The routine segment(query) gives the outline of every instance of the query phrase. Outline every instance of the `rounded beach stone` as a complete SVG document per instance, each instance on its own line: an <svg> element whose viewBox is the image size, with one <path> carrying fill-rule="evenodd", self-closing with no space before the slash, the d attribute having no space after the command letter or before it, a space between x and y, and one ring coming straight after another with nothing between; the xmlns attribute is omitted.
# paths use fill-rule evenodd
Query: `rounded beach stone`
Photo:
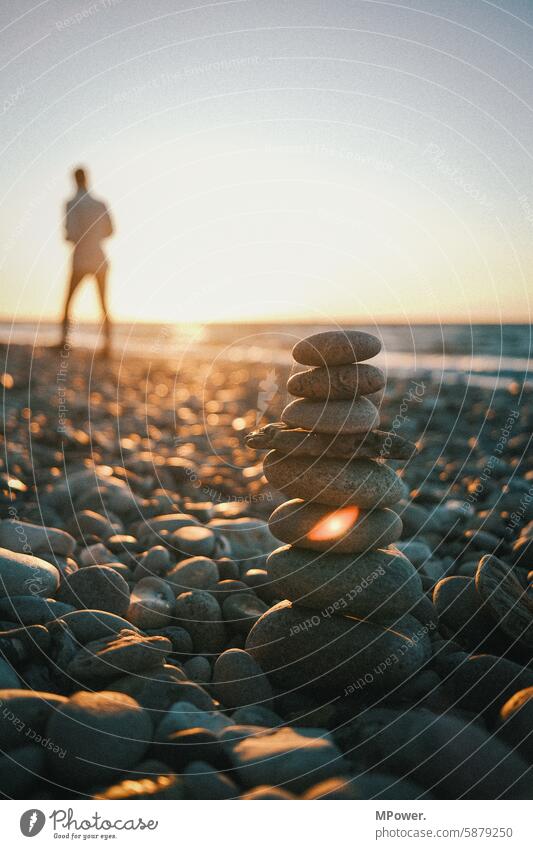
<svg viewBox="0 0 533 849"><path fill-rule="evenodd" d="M23 739L18 747L7 753L0 753L0 793L11 799L21 799L28 798L33 791L33 787L45 773L45 751L43 747L32 743L26 746L26 740Z"/></svg>
<svg viewBox="0 0 533 849"><path fill-rule="evenodd" d="M354 723L352 745L368 766L375 764L381 770L389 770L396 775L406 775L423 787L432 790L438 785L443 798L485 799L508 798L526 799L530 794L530 780L526 763L496 736L475 723L449 713L438 715L426 709L397 710L390 708L376 708L361 714Z"/></svg>
<svg viewBox="0 0 533 849"><path fill-rule="evenodd" d="M500 711L500 720L501 724L498 732L508 745L524 756L529 763L533 763L533 686L515 693L503 706Z"/></svg>
<svg viewBox="0 0 533 849"><path fill-rule="evenodd" d="M175 703L170 707L158 725L155 737L157 742L164 742L172 732L194 728L204 728L217 733L232 725L231 720L220 711L210 710L205 710L196 706L192 701L183 700ZM158 757L163 757L163 752L156 751Z"/></svg>
<svg viewBox="0 0 533 849"><path fill-rule="evenodd" d="M62 583L57 599L70 604L79 609L89 608L108 612L121 616L128 611L130 594L127 582L113 569L108 566L95 565L82 568L65 578Z"/></svg>
<svg viewBox="0 0 533 849"><path fill-rule="evenodd" d="M112 684L113 691L124 693L132 697L144 708L149 711L155 726L159 722L171 705L181 698L189 698L188 694L182 695L181 689L184 685L188 690L197 686L190 682L185 682L185 675L179 668L166 663L159 671L150 671L149 675L127 675L114 680ZM197 690L202 692L208 700L208 695L198 687Z"/></svg>
<svg viewBox="0 0 533 849"><path fill-rule="evenodd" d="M222 605L222 610L225 622L231 630L238 633L247 634L252 626L268 609L268 605L256 596L252 591L232 595L225 599Z"/></svg>
<svg viewBox="0 0 533 849"><path fill-rule="evenodd" d="M219 572L216 563L208 557L198 556L194 556L181 561L170 570L165 577L165 579L175 592L175 594L179 594L187 590L197 589L202 590L213 588L219 581Z"/></svg>
<svg viewBox="0 0 533 849"><path fill-rule="evenodd" d="M79 556L79 560L80 566L86 566L112 564L118 563L118 557L111 552L103 543L99 542L88 546L82 550Z"/></svg>
<svg viewBox="0 0 533 849"><path fill-rule="evenodd" d="M70 556L74 550L75 540L70 534L61 529L22 522L14 519L0 520L0 546L20 553L34 552L38 555L40 550L66 556Z"/></svg>
<svg viewBox="0 0 533 849"><path fill-rule="evenodd" d="M66 697L53 693L16 689L0 689L0 747L1 751L20 745L25 734L29 730L26 740L34 733L41 734L50 715L61 705L67 701Z"/></svg>
<svg viewBox="0 0 533 849"><path fill-rule="evenodd" d="M46 627L39 625L30 625L32 626L13 627L0 631L0 657L17 667L34 657L42 662L43 655L47 654L50 646L50 634Z"/></svg>
<svg viewBox="0 0 533 849"><path fill-rule="evenodd" d="M127 553L131 553L135 554L143 549L137 538L132 535L126 534L115 534L106 540L106 547L113 553L124 555Z"/></svg>
<svg viewBox="0 0 533 849"><path fill-rule="evenodd" d="M247 446L256 449L275 449L285 454L296 456L351 458L355 457L391 459L408 459L416 453L416 445L392 432L374 430L364 434L350 434L332 435L289 428L285 423L275 422L251 433L245 439Z"/></svg>
<svg viewBox="0 0 533 849"><path fill-rule="evenodd" d="M176 683L174 690L176 695L176 700L171 703L168 710L172 710L172 706L179 702L188 702L195 706L198 710L205 712L215 712L215 717L219 720L223 721L224 726L230 724L229 719L218 712L216 703L209 693L200 685L187 679Z"/></svg>
<svg viewBox="0 0 533 849"><path fill-rule="evenodd" d="M141 540L150 540L161 536L164 531L171 533L183 527L195 525L199 525L198 521L193 515L182 513L173 513L169 514L163 514L152 518L146 523L140 523L137 530L137 537Z"/></svg>
<svg viewBox="0 0 533 849"><path fill-rule="evenodd" d="M293 499L281 505L270 516L269 525L274 536L280 540L300 547L317 551L332 551L344 553L362 552L372 548L385 547L401 537L402 521L396 513L389 509L375 509L366 511L352 505L333 510L321 504L305 502L301 499Z"/></svg>
<svg viewBox="0 0 533 849"><path fill-rule="evenodd" d="M208 522L213 516L214 504L210 501L200 502L186 501L183 506L185 511L190 514L203 523Z"/></svg>
<svg viewBox="0 0 533 849"><path fill-rule="evenodd" d="M292 354L295 361L301 364L315 366L340 365L363 361L375 356L381 349L381 342L377 337L362 331L338 329L340 330L326 331L313 334L301 340L293 347Z"/></svg>
<svg viewBox="0 0 533 849"><path fill-rule="evenodd" d="M279 594L298 604L325 613L349 614L362 617L393 618L409 612L424 595L420 576L406 557L394 550L379 549L358 555L318 553L288 545L278 549L269 556L267 565L269 577L275 584Z"/></svg>
<svg viewBox="0 0 533 849"><path fill-rule="evenodd" d="M333 459L320 459L311 462L307 459L299 457L287 457L276 451L270 451L264 459L264 473L271 485L291 497L317 501L324 504L338 506L354 504L363 508L388 507L396 503L404 494L404 486L393 470L385 465L369 459L359 459L346 462Z"/></svg>
<svg viewBox="0 0 533 849"><path fill-rule="evenodd" d="M130 605L126 615L127 619L141 629L156 628L169 624L173 616L175 603L175 594L165 581L156 577L145 577L136 583L132 591L130 599Z"/></svg>
<svg viewBox="0 0 533 849"><path fill-rule="evenodd" d="M282 726L284 723L283 719L271 709L261 705L255 705L247 707L239 708L232 713L232 721L235 726L253 726L275 728Z"/></svg>
<svg viewBox="0 0 533 849"><path fill-rule="evenodd" d="M46 728L46 733L61 749L60 753L47 752L50 770L62 787L88 787L95 784L106 785L120 772L134 767L144 755L152 739L152 724L148 713L133 699L125 694L106 691L95 693L82 691L75 694L52 714Z"/></svg>
<svg viewBox="0 0 533 849"><path fill-rule="evenodd" d="M171 562L169 550L162 546L156 545L149 549L135 567L134 576L136 580L146 576L162 576L166 574L171 567Z"/></svg>
<svg viewBox="0 0 533 849"><path fill-rule="evenodd" d="M213 531L206 527L199 525L189 525L178 529L171 534L170 538L170 542L174 548L178 550L181 554L188 557L195 556L200 556L209 557L214 554L215 544L215 535Z"/></svg>
<svg viewBox="0 0 533 849"><path fill-rule="evenodd" d="M223 772L212 769L209 764L204 761L198 760L190 763L184 768L182 774L187 798L199 800L226 800L239 798L239 789L230 777Z"/></svg>
<svg viewBox="0 0 533 849"><path fill-rule="evenodd" d="M219 655L214 667L213 676L213 691L220 702L227 708L236 708L259 704L269 706L273 697L271 685L261 668L248 652L240 649L230 649Z"/></svg>
<svg viewBox="0 0 533 849"><path fill-rule="evenodd" d="M115 635L124 629L137 632L138 628L122 617L105 611L92 609L73 610L65 614L58 620L48 623L51 631L57 623L65 623L78 642L82 644L95 640Z"/></svg>
<svg viewBox="0 0 533 849"><path fill-rule="evenodd" d="M240 575L239 567L236 562L228 557L223 557L216 560L216 562L219 574L219 581L230 580L238 580Z"/></svg>
<svg viewBox="0 0 533 849"><path fill-rule="evenodd" d="M77 511L73 518L68 522L67 526L74 536L82 541L89 535L94 535L103 540L105 540L116 533L115 525L106 517L92 510L85 509Z"/></svg>
<svg viewBox="0 0 533 849"><path fill-rule="evenodd" d="M226 630L220 606L217 601L209 592L201 590L194 590L179 595L176 600L175 616L181 626L188 631L192 639L195 653L206 654L218 654L225 648Z"/></svg>
<svg viewBox="0 0 533 849"><path fill-rule="evenodd" d="M165 774L166 765L151 761L139 763L139 774L133 777L108 787L91 797L97 800L127 801L147 800L176 800L185 798L185 792L182 777L177 775ZM157 769L161 769L161 774L156 773Z"/></svg>
<svg viewBox="0 0 533 849"><path fill-rule="evenodd" d="M266 602L271 602L274 598L272 589L270 585L270 581L266 569L248 569L243 575L243 580L254 592L260 599Z"/></svg>
<svg viewBox="0 0 533 849"><path fill-rule="evenodd" d="M43 625L74 610L74 606L50 599L46 599L38 596L21 595L23 596L12 596L0 600L0 620L10 620L25 625Z"/></svg>
<svg viewBox="0 0 533 849"><path fill-rule="evenodd" d="M227 770L230 765L222 745L215 732L201 727L191 727L183 729L170 731L168 735L154 745L157 755L176 772L180 773L187 764L200 758L220 770Z"/></svg>
<svg viewBox="0 0 533 849"><path fill-rule="evenodd" d="M514 542L512 549L512 557L514 565L523 568L530 570L533 566L533 537L522 536Z"/></svg>
<svg viewBox="0 0 533 849"><path fill-rule="evenodd" d="M212 677L211 665L208 659L200 655L199 655L186 661L183 665L183 669L188 679L194 683L205 684L210 682Z"/></svg>
<svg viewBox="0 0 533 849"><path fill-rule="evenodd" d="M282 412L281 417L282 421L295 428L301 428L320 433L331 434L342 434L365 433L379 426L379 413L376 407L364 396L350 401L313 401L305 399L296 399L286 406Z"/></svg>
<svg viewBox="0 0 533 849"><path fill-rule="evenodd" d="M393 630L368 621L337 615L330 616L294 605L289 601L283 601L273 607L261 617L252 629L246 642L246 649L279 688L290 688L311 685L341 692L356 692L359 686L377 692L388 692L418 670L428 659L428 641L421 639L416 641L405 635L399 629Z"/></svg>
<svg viewBox="0 0 533 849"><path fill-rule="evenodd" d="M463 709L496 717L502 705L519 690L533 687L533 670L496 655L482 654L465 658L457 665L446 673L445 685L457 709Z"/></svg>
<svg viewBox="0 0 533 849"><path fill-rule="evenodd" d="M428 545L428 544L418 539L405 539L397 544L397 548L408 557L418 570L419 569L425 566L432 556L432 550Z"/></svg>
<svg viewBox="0 0 533 849"><path fill-rule="evenodd" d="M236 560L250 560L249 566L256 565L253 561L270 552L276 547L277 542L270 532L267 522L258 518L241 517L234 519L212 519L208 525L219 535L223 535L228 540L231 550L230 556Z"/></svg>
<svg viewBox="0 0 533 849"><path fill-rule="evenodd" d="M292 374L287 383L287 389L293 395L314 400L347 400L377 392L385 386L385 376L379 368L368 364L349 364L327 368L314 368Z"/></svg>
<svg viewBox="0 0 533 849"><path fill-rule="evenodd" d="M165 656L172 651L171 641L161 636L145 636L132 632L124 631L114 637L89 642L78 651L68 666L68 674L76 684L88 684L96 686L128 673L140 674L159 671L164 664Z"/></svg>
<svg viewBox="0 0 533 849"><path fill-rule="evenodd" d="M494 555L486 554L480 561L475 579L476 589L502 630L512 638L529 647L533 647L533 602L526 589L520 582L513 567L509 566Z"/></svg>
<svg viewBox="0 0 533 849"><path fill-rule="evenodd" d="M58 569L41 558L0 548L0 598L22 595L35 595L45 597L54 595L60 583L60 574Z"/></svg>
<svg viewBox="0 0 533 849"><path fill-rule="evenodd" d="M475 649L486 639L497 631L497 623L490 614L488 607L476 591L473 579L462 576L450 576L438 582L433 593L433 603L438 613L439 619L439 626L444 626L452 634L453 638L470 649ZM442 628L442 634L448 633Z"/></svg>
<svg viewBox="0 0 533 849"><path fill-rule="evenodd" d="M152 631L147 632L153 634L159 634L168 637L171 641L173 648L173 652L179 655L189 656L193 654L193 646L192 639L187 631L182 627L171 625L164 628L159 628L156 632Z"/></svg>
<svg viewBox="0 0 533 849"><path fill-rule="evenodd" d="M315 785L305 792L302 798L306 800L321 800L325 799L346 800L354 800L360 798L355 780L346 778L339 777L325 780Z"/></svg>
<svg viewBox="0 0 533 849"><path fill-rule="evenodd" d="M2 690L11 689L18 689L20 686L20 680L15 670L7 660L0 656L0 687Z"/></svg>
<svg viewBox="0 0 533 849"><path fill-rule="evenodd" d="M261 785L251 789L240 796L240 800L249 800L253 801L264 800L293 800L297 799L294 795L277 787L269 785Z"/></svg>
<svg viewBox="0 0 533 849"><path fill-rule="evenodd" d="M347 766L342 754L329 736L320 731L314 733L299 729L286 727L278 730L270 730L262 734L247 736L228 747L234 770L242 786L251 788L255 787L277 785L295 792L301 792L321 780L343 773Z"/></svg>

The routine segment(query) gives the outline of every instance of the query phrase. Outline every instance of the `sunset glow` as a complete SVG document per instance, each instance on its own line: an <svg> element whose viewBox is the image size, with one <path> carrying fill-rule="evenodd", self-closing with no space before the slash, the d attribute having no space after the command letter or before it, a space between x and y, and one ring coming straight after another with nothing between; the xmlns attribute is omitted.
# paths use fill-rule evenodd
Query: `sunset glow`
<svg viewBox="0 0 533 849"><path fill-rule="evenodd" d="M359 508L355 506L347 506L334 511L318 522L307 535L310 541L317 542L335 540L340 538L354 527L359 515Z"/></svg>

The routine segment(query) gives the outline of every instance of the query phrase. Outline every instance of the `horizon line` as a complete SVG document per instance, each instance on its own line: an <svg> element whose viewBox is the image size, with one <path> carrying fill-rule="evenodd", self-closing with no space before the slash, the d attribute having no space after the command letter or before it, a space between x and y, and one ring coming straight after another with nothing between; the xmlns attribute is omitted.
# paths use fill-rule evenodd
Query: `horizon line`
<svg viewBox="0 0 533 849"><path fill-rule="evenodd" d="M403 320L391 318L385 318L379 321L365 320L355 317L333 318L321 321L310 318L299 318L287 317L273 318L269 317L264 319L254 318L239 318L201 321L192 319L171 321L162 319L139 320L131 318L113 318L114 325L133 324L141 326L148 326L160 324L171 324L177 326L230 326L235 324L252 325L278 324L311 325L345 324L367 326L444 326L451 325L474 326L531 326L532 322L510 318L499 320L453 318L448 318L438 321L429 318L419 317L409 320ZM15 318L8 316L0 316L0 324L27 324L60 326L60 319L32 317ZM77 320L76 325L88 327L100 324L98 318L83 320Z"/></svg>

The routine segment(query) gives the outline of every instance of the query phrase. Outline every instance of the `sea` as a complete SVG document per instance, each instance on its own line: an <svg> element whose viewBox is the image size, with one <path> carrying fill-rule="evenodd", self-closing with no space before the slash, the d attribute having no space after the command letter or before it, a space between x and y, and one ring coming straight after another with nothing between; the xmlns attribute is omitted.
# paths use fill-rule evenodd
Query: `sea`
<svg viewBox="0 0 533 849"><path fill-rule="evenodd" d="M383 350L373 361L392 375L424 377L433 381L457 382L496 388L505 386L514 381L529 387L533 385L531 357L533 340L532 324L396 324L364 325L343 321L342 328L365 330L381 337ZM113 347L117 356L133 355L169 361L169 365L177 365L186 356L234 364L256 362L272 368L291 364L290 351L295 342L311 333L339 327L333 324L255 322L198 324L119 322L114 325ZM59 340L59 326L54 322L14 321L0 321L0 344L40 346L53 345ZM101 342L100 327L94 323L79 323L73 327L69 341L73 347L95 350Z"/></svg>

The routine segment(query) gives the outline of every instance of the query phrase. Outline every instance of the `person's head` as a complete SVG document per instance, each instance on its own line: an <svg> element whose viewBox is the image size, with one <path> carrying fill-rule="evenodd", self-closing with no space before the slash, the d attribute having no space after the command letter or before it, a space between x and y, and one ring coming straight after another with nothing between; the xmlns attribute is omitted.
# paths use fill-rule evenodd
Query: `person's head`
<svg viewBox="0 0 533 849"><path fill-rule="evenodd" d="M86 189L88 182L87 173L85 169L81 167L79 167L74 170L73 174L77 188L80 189Z"/></svg>

